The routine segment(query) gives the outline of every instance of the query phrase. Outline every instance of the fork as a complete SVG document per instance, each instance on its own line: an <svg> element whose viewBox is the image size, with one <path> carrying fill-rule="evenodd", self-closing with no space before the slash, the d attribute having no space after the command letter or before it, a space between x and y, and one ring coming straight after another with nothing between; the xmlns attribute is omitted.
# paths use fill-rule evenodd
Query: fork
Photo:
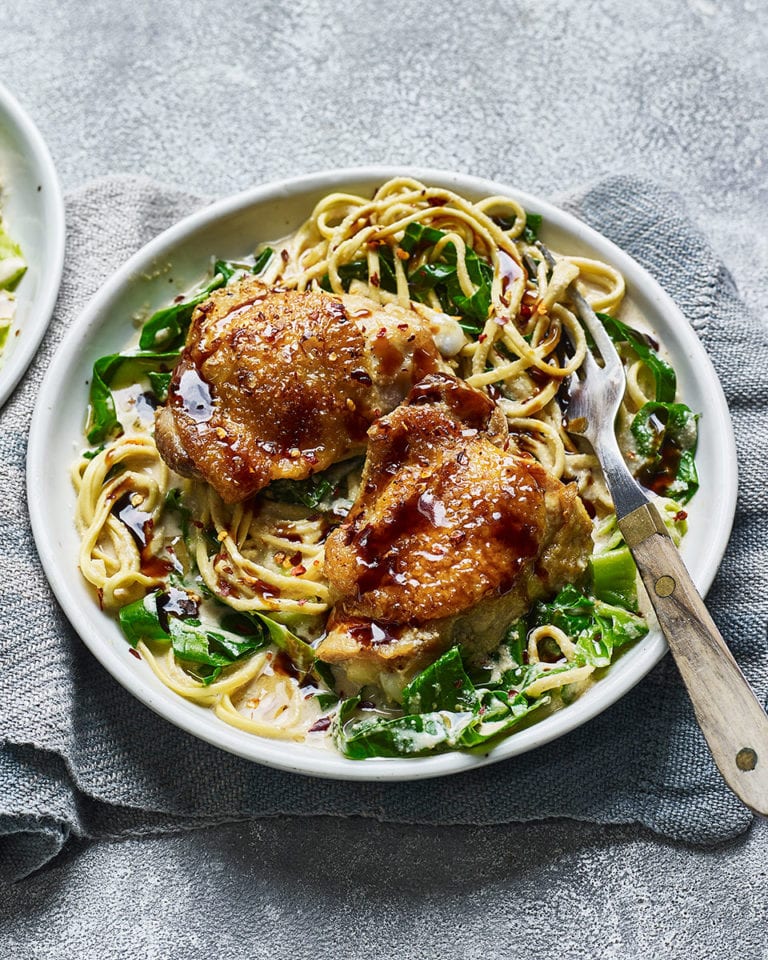
<svg viewBox="0 0 768 960"><path fill-rule="evenodd" d="M594 340L604 363L601 367L589 349L581 368L581 378L573 373L570 384L567 431L584 437L591 445L601 465L616 512L619 527L636 564L661 629L672 652L694 708L695 714L716 764L727 785L751 810L768 817L768 718L708 612L659 513L630 472L620 451L614 426L626 385L623 365L610 337L574 281L567 291L581 321ZM551 253L540 241L537 245L551 268L556 263Z"/></svg>

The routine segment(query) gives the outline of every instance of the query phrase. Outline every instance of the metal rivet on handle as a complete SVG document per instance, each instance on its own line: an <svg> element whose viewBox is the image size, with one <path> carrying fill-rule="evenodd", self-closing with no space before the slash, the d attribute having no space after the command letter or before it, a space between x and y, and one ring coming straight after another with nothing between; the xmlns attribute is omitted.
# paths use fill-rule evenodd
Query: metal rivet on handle
<svg viewBox="0 0 768 960"><path fill-rule="evenodd" d="M740 750L736 756L736 763L739 769L743 771L750 771L755 769L758 759L756 751L752 748L746 747Z"/></svg>
<svg viewBox="0 0 768 960"><path fill-rule="evenodd" d="M654 584L654 588L656 595L663 598L669 596L674 592L676 585L675 580L670 576L666 575L659 578Z"/></svg>

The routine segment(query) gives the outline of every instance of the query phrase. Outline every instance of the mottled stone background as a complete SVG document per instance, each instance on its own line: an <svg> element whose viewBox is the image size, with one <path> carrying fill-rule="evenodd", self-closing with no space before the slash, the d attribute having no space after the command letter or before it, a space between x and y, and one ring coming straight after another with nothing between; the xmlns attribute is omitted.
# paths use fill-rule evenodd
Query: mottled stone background
<svg viewBox="0 0 768 960"><path fill-rule="evenodd" d="M0 75L35 118L53 153L66 190L108 173L140 173L203 195L224 195L273 178L334 166L379 162L412 163L472 172L551 197L611 173L634 172L657 180L683 194L692 215L732 271L742 295L762 317L768 308L766 157L768 138L768 5L755 0L634 0L390 3L303 0L232 5L194 1L4 0L0 5ZM0 957L201 957L602 957L768 957L768 827L763 823L726 848L702 852L661 842L638 831L563 822L520 827L430 829L349 821L278 821L74 848L43 872L0 894Z"/></svg>

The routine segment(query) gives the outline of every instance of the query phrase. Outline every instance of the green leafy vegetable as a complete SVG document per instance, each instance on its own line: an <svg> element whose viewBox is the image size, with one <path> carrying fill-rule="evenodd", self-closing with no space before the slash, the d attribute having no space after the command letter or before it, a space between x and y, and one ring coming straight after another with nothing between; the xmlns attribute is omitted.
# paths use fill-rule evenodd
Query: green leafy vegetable
<svg viewBox="0 0 768 960"><path fill-rule="evenodd" d="M444 232L415 221L408 224L403 237L399 245L402 250L411 255L420 248L425 248L433 246L437 243L445 236Z"/></svg>
<svg viewBox="0 0 768 960"><path fill-rule="evenodd" d="M521 235L523 240L529 244L533 244L538 237L539 232L543 223L543 216L539 214L526 213L526 225Z"/></svg>
<svg viewBox="0 0 768 960"><path fill-rule="evenodd" d="M685 404L650 402L642 407L635 416L630 427L639 454L645 458L636 475L640 483L657 493L687 504L698 488L699 484L694 458L697 444L697 416Z"/></svg>
<svg viewBox="0 0 768 960"><path fill-rule="evenodd" d="M178 352L161 353L146 351L137 353L113 354L101 357L94 364L90 390L90 400L89 417L86 433L89 443L93 444L100 443L120 428L111 388L118 376L138 380L144 374L151 380L155 377L153 387L158 386L166 392L170 371L178 360Z"/></svg>
<svg viewBox="0 0 768 960"><path fill-rule="evenodd" d="M346 720L354 713L356 701L346 700L340 708L333 728L335 741L341 753L352 759L365 759L371 757L411 757L422 756L461 746L461 736L472 718L471 712L460 716L453 714L433 714L409 715L394 719L368 718L357 721Z"/></svg>
<svg viewBox="0 0 768 960"><path fill-rule="evenodd" d="M422 756L451 749L471 749L485 745L512 728L535 709L552 701L548 694L530 696L525 693L539 677L574 671L587 665L598 668L609 665L615 650L645 635L649 629L643 618L624 608L582 593L574 586L566 586L550 603L539 603L528 617L515 622L509 629L493 661L469 675L456 646L415 677L403 692L404 717L389 717L382 714L359 717L360 697L341 702L332 731L339 750L349 758ZM552 650L539 648L540 656L546 656L548 662L527 663L527 637L530 629L551 623L567 635L577 650L568 661L554 643ZM567 699L567 685L559 689L563 698Z"/></svg>
<svg viewBox="0 0 768 960"><path fill-rule="evenodd" d="M391 247L383 245L378 248L379 264L379 272L375 285L386 291L394 293L397 289L397 283L394 264L394 255ZM338 273L344 292L348 292L353 281L374 282L369 276L368 259L360 259L339 266ZM324 289L331 292L332 288L329 277L326 273L319 284Z"/></svg>
<svg viewBox="0 0 768 960"><path fill-rule="evenodd" d="M257 255L252 269L252 273L257 275L262 273L271 260L274 254L274 250L270 247L266 247Z"/></svg>
<svg viewBox="0 0 768 960"><path fill-rule="evenodd" d="M281 480L273 481L266 490L264 494L267 498L275 501L302 504L311 509L316 508L321 501L325 500L334 488L335 482L321 474L317 474L304 480Z"/></svg>
<svg viewBox="0 0 768 960"><path fill-rule="evenodd" d="M27 269L21 248L7 233L0 222L0 290L13 290Z"/></svg>
<svg viewBox="0 0 768 960"><path fill-rule="evenodd" d="M166 402L172 374L171 372L162 372L150 370L147 374L152 390L158 402L162 404Z"/></svg>
<svg viewBox="0 0 768 960"><path fill-rule="evenodd" d="M289 480L285 479L273 481L262 493L265 497L274 501L302 504L310 509L316 509L321 503L329 501L337 495L342 480L353 470L359 468L362 462L362 458L354 458L335 465L304 480Z"/></svg>
<svg viewBox="0 0 768 960"><path fill-rule="evenodd" d="M93 459L95 457L105 449L105 445L101 444L100 446L96 448L91 450L87 450L83 451L82 456L84 459L89 460Z"/></svg>
<svg viewBox="0 0 768 960"><path fill-rule="evenodd" d="M490 310L493 275L492 266L469 247L465 250L465 262L470 279L475 289L469 297L465 294L459 282L457 270L457 254L454 244L448 243L435 260L423 264L408 275L409 289L414 300L423 300L429 291L434 291L446 313L459 316L461 326L470 336L477 336L482 330ZM417 222L408 224L398 248L410 256L426 251L447 237L445 232ZM387 292L396 292L397 284L394 260L395 254L390 246L383 244L378 247L379 275L375 280L376 285ZM338 272L344 290L348 291L353 280L375 282L369 275L368 260L360 259L340 266ZM325 274L320 285L327 290L332 290L329 277Z"/></svg>
<svg viewBox="0 0 768 960"><path fill-rule="evenodd" d="M228 284L234 275L239 272L244 273L250 273L256 275L262 273L271 260L274 255L274 250L269 247L265 247L257 256L254 263L252 265L242 261L216 260L213 267L214 280L217 274L224 278L224 285Z"/></svg>
<svg viewBox="0 0 768 960"><path fill-rule="evenodd" d="M333 679L328 666L317 660L314 649L295 635L283 624L259 612L234 611L212 598L211 605L217 612L216 622L203 624L198 618L198 600L186 590L171 586L166 590L158 590L139 600L125 606L119 612L119 623L128 642L134 647L141 640L170 642L177 657L183 661L206 665L221 670L235 661L272 643L285 652L293 664L304 674L311 674L321 683L333 690ZM211 674L200 678L209 684L215 677ZM178 498L174 497L171 503L181 509Z"/></svg>
<svg viewBox="0 0 768 960"><path fill-rule="evenodd" d="M295 635L283 624L258 612L254 611L245 614L249 617L262 624L267 630L272 642L287 654L296 667L305 673L309 673L315 670L317 659L313 648Z"/></svg>
<svg viewBox="0 0 768 960"><path fill-rule="evenodd" d="M538 234L543 224L543 215L526 212L526 224L519 237L527 244L533 244L538 237ZM510 219L499 217L493 217L494 222L504 231L512 229L516 222L516 218Z"/></svg>
<svg viewBox="0 0 768 960"><path fill-rule="evenodd" d="M180 349L184 342L189 324L196 306L205 301L213 291L226 285L235 273L241 270L261 274L274 255L274 249L267 247L259 253L253 266L233 261L216 260L214 264L214 275L211 281L197 293L188 298L156 312L147 320L142 329L139 344L141 350L167 350Z"/></svg>
<svg viewBox="0 0 768 960"><path fill-rule="evenodd" d="M459 649L455 646L414 679L404 692L404 708L413 712L395 719L378 716L353 719L360 702L356 697L342 702L334 722L333 733L336 744L344 755L351 758L421 756L452 749L478 747L506 732L534 709L549 701L545 696L532 703L520 694L511 696L504 691L478 690L464 671Z"/></svg>
<svg viewBox="0 0 768 960"><path fill-rule="evenodd" d="M343 290L347 293L353 280L360 280L364 282L368 282L368 265L367 260L357 260L340 266L338 271ZM325 290L329 292L333 290L328 274L325 274L320 281L320 286Z"/></svg>
<svg viewBox="0 0 768 960"><path fill-rule="evenodd" d="M315 695L315 699L321 710L325 710L335 705L339 702L338 694L321 692L316 694Z"/></svg>
<svg viewBox="0 0 768 960"><path fill-rule="evenodd" d="M605 602L570 585L562 589L551 602L537 604L527 617L518 621L509 628L507 635L490 667L486 667L483 685L489 688L523 692L544 673L573 671L588 664L597 667L608 666L614 650L645 635L649 630L643 618L622 606ZM562 658L562 653L555 642L539 642L539 656L551 662L527 664L527 636L531 630L549 623L562 630L577 647L574 659L551 666Z"/></svg>
<svg viewBox="0 0 768 960"><path fill-rule="evenodd" d="M465 252L465 262L470 279L476 290L469 297L465 294L459 281L457 267L457 252L453 243L448 243L442 249L438 258L421 266L412 272L407 279L416 299L422 299L429 290L434 290L446 314L459 315L462 328L473 337L481 333L490 309L493 274L492 266L468 246ZM447 235L442 231L414 222L406 228L400 247L409 254L435 245Z"/></svg>
<svg viewBox="0 0 768 960"><path fill-rule="evenodd" d="M652 339L607 314L598 314L612 340L618 343L627 343L651 372L655 383L655 400L645 405L635 416L631 428L638 450L646 459L637 473L638 480L656 493L669 496L684 503L688 502L698 488L698 478L694 459L697 441L696 415L685 405L674 402L677 384L674 368L659 356Z"/></svg>
<svg viewBox="0 0 768 960"><path fill-rule="evenodd" d="M141 351L167 351L180 349L185 339L187 330L195 307L207 299L211 292L225 285L233 271L221 261L216 262L217 271L211 281L201 291L190 298L157 311L147 320L142 329L139 344Z"/></svg>
<svg viewBox="0 0 768 960"><path fill-rule="evenodd" d="M226 285L238 269L245 269L245 265L242 266L230 261L217 260L214 264L214 278L218 275L224 278L224 283L221 285Z"/></svg>
<svg viewBox="0 0 768 960"><path fill-rule="evenodd" d="M625 544L619 547L591 557L590 562L590 570L592 581L592 591L595 597L607 603L623 606L633 611L637 610L636 566L628 547Z"/></svg>
<svg viewBox="0 0 768 960"><path fill-rule="evenodd" d="M560 629L576 643L580 655L572 662L575 666L590 664L596 667L607 666L611 661L613 651L647 634L648 626L642 617L623 607L605 602L582 593L572 585L568 585L549 603L539 603L534 610L532 627L551 623Z"/></svg>
<svg viewBox="0 0 768 960"><path fill-rule="evenodd" d="M477 694L474 686L465 671L458 646L454 647L416 677L405 689L403 695L403 707L407 713L426 713L443 710L454 711L472 709L477 705Z"/></svg>
<svg viewBox="0 0 768 960"><path fill-rule="evenodd" d="M215 626L203 626L196 617L197 604L186 591L170 587L168 591L157 591L140 600L125 606L119 611L119 623L128 642L135 647L140 640L170 642L176 657L185 662L213 668L198 677L206 684L213 682L225 667L230 666L238 660L267 646L271 636L267 627L261 625L246 637Z"/></svg>
<svg viewBox="0 0 768 960"><path fill-rule="evenodd" d="M662 359L654 348L653 343L647 336L633 329L617 319L607 314L597 313L612 340L616 343L628 343L634 351L652 373L655 383L656 393L655 400L662 402L674 402L676 391L676 373L669 363Z"/></svg>

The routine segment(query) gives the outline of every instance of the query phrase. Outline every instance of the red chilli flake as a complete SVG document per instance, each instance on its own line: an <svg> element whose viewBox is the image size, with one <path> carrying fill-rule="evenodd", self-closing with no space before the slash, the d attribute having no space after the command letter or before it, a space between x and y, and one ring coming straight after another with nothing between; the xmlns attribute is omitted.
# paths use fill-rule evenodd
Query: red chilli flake
<svg viewBox="0 0 768 960"><path fill-rule="evenodd" d="M302 563L292 568L291 573L292 576L303 576L306 572L306 568Z"/></svg>
<svg viewBox="0 0 768 960"><path fill-rule="evenodd" d="M681 522L687 519L687 511L683 510L679 510L674 516L674 520L677 522Z"/></svg>
<svg viewBox="0 0 768 960"><path fill-rule="evenodd" d="M380 278L378 273L374 272L369 279L371 284L376 287L380 287Z"/></svg>
<svg viewBox="0 0 768 960"><path fill-rule="evenodd" d="M321 732L326 730L330 727L332 722L330 717L322 717L314 724L309 728L308 732Z"/></svg>
<svg viewBox="0 0 768 960"><path fill-rule="evenodd" d="M137 659L141 660L142 659L140 653L135 649L131 647L130 649L129 647L129 653Z"/></svg>

